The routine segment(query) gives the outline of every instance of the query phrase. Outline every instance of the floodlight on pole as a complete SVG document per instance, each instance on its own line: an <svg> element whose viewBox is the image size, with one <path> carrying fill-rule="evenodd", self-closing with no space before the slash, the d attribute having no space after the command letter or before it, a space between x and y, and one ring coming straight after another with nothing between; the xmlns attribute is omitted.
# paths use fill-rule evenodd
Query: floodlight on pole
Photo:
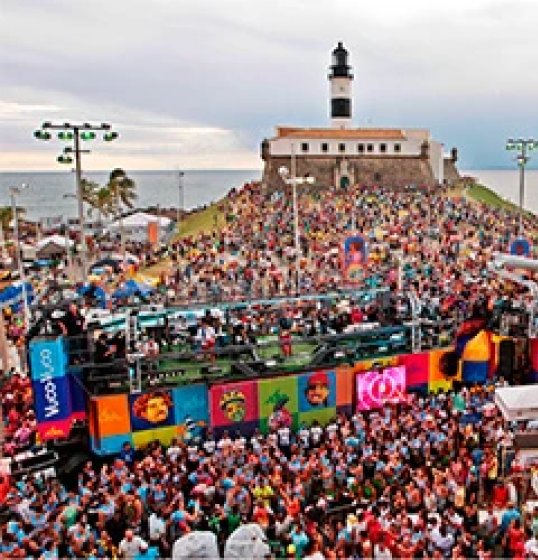
<svg viewBox="0 0 538 560"><path fill-rule="evenodd" d="M517 151L516 159L519 169L519 217L518 234L521 238L523 234L523 218L524 210L525 188L525 169L526 165L530 159L529 152L538 149L538 142L533 138L519 138L517 139L509 138L506 143L506 149L509 151Z"/></svg>
<svg viewBox="0 0 538 560"><path fill-rule="evenodd" d="M73 141L73 146L63 150L63 152L57 159L58 162L64 164L73 164L73 158L68 154L74 154L77 196L78 202L78 215L80 230L82 270L83 281L87 282L87 271L88 267L86 241L85 237L82 183L81 153L90 153L89 150L83 150L80 146L80 140L89 141L96 139L96 132L104 132L102 140L108 142L118 139L118 133L111 130L111 125L108 123L103 123L96 125L86 122L79 124L75 124L67 122L60 124L54 124L48 121L42 123L41 130L37 130L34 135L37 139L44 140L51 140L51 135L49 130L58 130L58 139L65 141Z"/></svg>

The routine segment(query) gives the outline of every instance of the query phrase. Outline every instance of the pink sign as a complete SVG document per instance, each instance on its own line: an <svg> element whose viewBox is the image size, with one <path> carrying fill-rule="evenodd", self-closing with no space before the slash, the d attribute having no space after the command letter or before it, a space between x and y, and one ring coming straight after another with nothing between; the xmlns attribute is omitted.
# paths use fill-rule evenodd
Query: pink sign
<svg viewBox="0 0 538 560"><path fill-rule="evenodd" d="M357 410L369 410L382 407L386 403L393 403L404 402L407 400L406 393L406 370L405 366L399 366L386 368L381 371L371 371L357 375Z"/></svg>

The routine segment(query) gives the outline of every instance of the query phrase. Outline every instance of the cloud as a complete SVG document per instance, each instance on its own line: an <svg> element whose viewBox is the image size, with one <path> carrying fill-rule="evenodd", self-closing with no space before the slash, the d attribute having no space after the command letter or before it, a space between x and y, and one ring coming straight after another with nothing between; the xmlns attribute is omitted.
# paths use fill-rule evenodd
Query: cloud
<svg viewBox="0 0 538 560"><path fill-rule="evenodd" d="M91 0L82 3L69 0L4 0L0 31L0 88L2 103L0 114L8 126L0 141L1 152L15 150L29 154L42 151L31 138L31 131L43 117L112 121L122 133L113 150L134 150L142 157L141 144L148 143L146 156L165 167L172 152L189 161L211 164L211 154L229 153L229 161L258 162L258 142L272 133L274 124L328 125L328 87L326 75L331 49L341 39L350 51L355 74L354 93L355 123L360 124L430 127L439 140L458 145L463 158L481 166L499 161L507 127L523 131L538 124L536 101L538 93L538 49L532 48L538 17L538 4L533 0L453 0L444 4L427 0L379 0L373 4L351 0L209 0L189 1ZM488 138L481 138L477 123L487 122ZM97 166L103 152L100 144L92 158ZM0 168L7 169L6 159L0 156Z"/></svg>

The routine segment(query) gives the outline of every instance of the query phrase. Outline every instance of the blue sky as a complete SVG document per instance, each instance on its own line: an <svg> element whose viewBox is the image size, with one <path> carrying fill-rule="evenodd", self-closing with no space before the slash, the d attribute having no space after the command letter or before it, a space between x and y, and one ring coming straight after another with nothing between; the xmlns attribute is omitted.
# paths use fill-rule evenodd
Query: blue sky
<svg viewBox="0 0 538 560"><path fill-rule="evenodd" d="M538 23L537 0L454 0L445 3L428 0L378 0L370 4L353 0L113 0L3 0L0 21L0 170L58 169L55 159L61 148L60 142L40 143L32 138L33 131L42 120L112 122L121 135L115 144L95 143L85 162L86 169L107 169L116 165L127 169L198 168L259 168L259 140L272 135L276 124L328 125L328 84L326 78L332 48L341 39L350 51L354 74L354 119L356 126L427 127L448 148L458 145L462 169L514 166L511 155L503 150L506 137L538 135L538 51L535 34Z"/></svg>

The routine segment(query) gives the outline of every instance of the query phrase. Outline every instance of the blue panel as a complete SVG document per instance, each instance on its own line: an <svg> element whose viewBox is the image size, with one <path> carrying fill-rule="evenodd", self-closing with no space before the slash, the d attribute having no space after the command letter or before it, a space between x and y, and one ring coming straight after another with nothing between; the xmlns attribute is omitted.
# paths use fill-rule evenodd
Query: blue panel
<svg viewBox="0 0 538 560"><path fill-rule="evenodd" d="M96 449L94 446L95 442L94 438L91 438L91 442L92 450L96 453L100 455L111 455L116 454L120 452L125 442L130 442L132 445L132 436L129 432L129 434L124 434L104 437L100 439L100 447Z"/></svg>
<svg viewBox="0 0 538 560"><path fill-rule="evenodd" d="M72 410L68 376L50 377L32 381L32 385L34 394L34 403L36 415L38 423L47 422L51 422L59 420L65 420L71 417Z"/></svg>
<svg viewBox="0 0 538 560"><path fill-rule="evenodd" d="M36 380L40 380L52 377L60 377L64 376L66 372L67 356L64 340L61 336L56 338L36 338L31 341L29 350L31 375L32 379Z"/></svg>
<svg viewBox="0 0 538 560"><path fill-rule="evenodd" d="M468 361L464 361L462 368L462 381L465 383L472 384L476 383L483 384L487 382L489 365L487 361L479 362Z"/></svg>

